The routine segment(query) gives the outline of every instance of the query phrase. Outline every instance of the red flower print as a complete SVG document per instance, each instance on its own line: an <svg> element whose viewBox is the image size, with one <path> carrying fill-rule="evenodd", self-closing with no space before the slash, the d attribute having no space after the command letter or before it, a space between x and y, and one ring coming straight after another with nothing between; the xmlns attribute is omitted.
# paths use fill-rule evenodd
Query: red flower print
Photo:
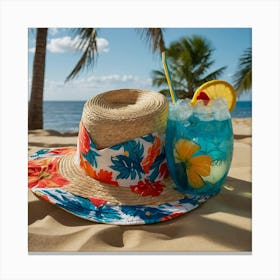
<svg viewBox="0 0 280 280"><path fill-rule="evenodd" d="M59 158L43 158L45 159L40 159L30 160L28 164L28 187L31 188L35 187L39 188L52 187L60 187L65 185L69 183L69 181L67 180L59 174L58 169L58 164Z"/></svg>
<svg viewBox="0 0 280 280"><path fill-rule="evenodd" d="M146 158L142 161L141 165L145 173L148 174L150 170L150 168L159 154L160 152L161 145L161 141L159 137L155 136L155 140L152 145L148 150L148 153Z"/></svg>
<svg viewBox="0 0 280 280"><path fill-rule="evenodd" d="M82 122L80 122L79 133L78 137L79 145L79 149L81 153L86 154L87 154L90 148L90 139L87 131Z"/></svg>
<svg viewBox="0 0 280 280"><path fill-rule="evenodd" d="M154 182L150 182L146 179L145 178L143 183L143 181L139 181L137 185L134 185L130 186L130 187L133 193L134 192L139 194L142 196L152 195L153 196L159 196L165 187L165 185L158 181Z"/></svg>
<svg viewBox="0 0 280 280"><path fill-rule="evenodd" d="M87 175L97 180L114 186L118 186L118 182L113 180L112 179L112 172L107 171L102 169L98 172L90 165L90 163L81 156L80 157L80 166L84 171Z"/></svg>
<svg viewBox="0 0 280 280"><path fill-rule="evenodd" d="M161 164L159 170L160 177L164 179L168 177L169 175L169 171L167 167L167 163L165 162Z"/></svg>
<svg viewBox="0 0 280 280"><path fill-rule="evenodd" d="M103 206L107 201L103 199L96 198L90 197L87 198L93 203L91 204L95 205L97 207Z"/></svg>
<svg viewBox="0 0 280 280"><path fill-rule="evenodd" d="M95 169L93 172L94 176L92 177L99 181L115 186L118 186L118 182L113 180L112 179L112 172L101 169L98 174Z"/></svg>

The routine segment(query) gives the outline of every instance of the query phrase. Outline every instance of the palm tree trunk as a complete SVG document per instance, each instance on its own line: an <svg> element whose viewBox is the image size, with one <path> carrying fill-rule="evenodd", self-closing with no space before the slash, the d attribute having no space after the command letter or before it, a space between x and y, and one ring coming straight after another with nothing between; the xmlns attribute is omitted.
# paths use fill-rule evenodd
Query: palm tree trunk
<svg viewBox="0 0 280 280"><path fill-rule="evenodd" d="M33 72L31 94L29 103L28 122L28 129L43 129L43 100L44 80L45 68L46 46L47 34L48 28L37 28L36 43L36 47L33 65Z"/></svg>

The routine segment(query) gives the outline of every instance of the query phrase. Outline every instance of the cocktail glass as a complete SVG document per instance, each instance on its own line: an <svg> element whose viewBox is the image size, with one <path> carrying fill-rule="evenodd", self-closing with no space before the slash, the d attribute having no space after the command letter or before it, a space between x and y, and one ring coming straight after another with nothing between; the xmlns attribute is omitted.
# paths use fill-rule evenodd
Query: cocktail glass
<svg viewBox="0 0 280 280"><path fill-rule="evenodd" d="M199 100L195 105L191 105L189 99L180 100L175 103L170 103L168 117L166 135L166 152L167 162L170 174L176 185L179 191L189 194L194 194L213 195L219 193L228 173L231 164L233 149L233 134L231 118L226 101L222 98L218 98L211 101L206 105L203 100Z"/></svg>

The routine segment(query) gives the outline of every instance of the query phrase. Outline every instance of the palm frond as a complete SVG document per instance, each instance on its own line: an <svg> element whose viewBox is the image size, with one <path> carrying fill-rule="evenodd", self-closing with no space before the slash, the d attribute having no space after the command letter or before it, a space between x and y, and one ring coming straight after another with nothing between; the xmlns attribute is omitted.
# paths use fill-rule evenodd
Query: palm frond
<svg viewBox="0 0 280 280"><path fill-rule="evenodd" d="M241 93L241 92L245 91L245 92L250 90L252 87L252 70L247 70L249 71L243 71L243 73L240 73L240 77L238 78L238 82L235 84L234 85L236 91L239 96Z"/></svg>
<svg viewBox="0 0 280 280"><path fill-rule="evenodd" d="M162 85L166 85L167 83L165 75L163 71L155 70L153 70L152 73L152 85L154 86L161 87Z"/></svg>
<svg viewBox="0 0 280 280"><path fill-rule="evenodd" d="M168 85L167 80L165 74L163 70L161 71L157 70L153 70L152 73L152 85L155 86L159 87L163 86L167 86ZM172 75L171 79L172 81L172 83L175 89L183 89L184 87L184 82L183 84L181 79L180 81L176 75Z"/></svg>
<svg viewBox="0 0 280 280"><path fill-rule="evenodd" d="M209 68L213 65L215 61L214 60L210 61L205 60L204 62L204 59L202 59L200 64L194 66L193 68L193 72L195 76L201 76L205 74L205 72L207 72Z"/></svg>
<svg viewBox="0 0 280 280"><path fill-rule="evenodd" d="M183 90L175 90L176 94L176 96L179 100L180 99L190 98L190 96L187 91ZM159 91L159 92L166 96L169 99L171 99L171 97L169 89L166 88Z"/></svg>
<svg viewBox="0 0 280 280"><path fill-rule="evenodd" d="M158 51L163 52L165 49L164 37L163 35L164 29L160 28L140 28L142 29L137 28L136 31L141 34L140 35L142 39L145 38L147 43L152 49L153 53L154 53Z"/></svg>
<svg viewBox="0 0 280 280"><path fill-rule="evenodd" d="M81 57L71 72L67 77L65 81L66 82L75 77L76 77L79 72L83 69L90 66L93 66L96 55L98 53L97 42L97 32L96 28L79 28L75 29L75 34L79 35L80 39L78 42L77 46L77 50L78 50L82 51L82 55Z"/></svg>
<svg viewBox="0 0 280 280"><path fill-rule="evenodd" d="M225 67L222 67L210 73L200 80L201 84L205 83L206 82L211 80L216 79L222 74L227 67L228 66L223 66Z"/></svg>
<svg viewBox="0 0 280 280"><path fill-rule="evenodd" d="M242 91L247 91L251 89L252 87L252 48L247 48L242 55L239 60L239 63L238 70L234 75L234 87L238 95L239 94L240 95Z"/></svg>

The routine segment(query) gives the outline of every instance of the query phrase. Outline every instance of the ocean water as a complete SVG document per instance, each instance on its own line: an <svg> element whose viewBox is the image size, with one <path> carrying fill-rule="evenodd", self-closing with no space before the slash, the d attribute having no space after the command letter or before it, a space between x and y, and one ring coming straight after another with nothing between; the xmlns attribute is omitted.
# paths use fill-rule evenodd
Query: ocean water
<svg viewBox="0 0 280 280"><path fill-rule="evenodd" d="M82 115L83 107L86 101L44 101L43 107L44 113L44 129L50 129L64 132L65 131L78 131L79 127L79 123ZM235 118L244 118L252 116L252 102L237 102L235 109L232 111L231 116Z"/></svg>
<svg viewBox="0 0 280 280"><path fill-rule="evenodd" d="M85 101L44 101L43 108L43 129L50 129L60 131L79 131L79 123L81 119L83 108Z"/></svg>
<svg viewBox="0 0 280 280"><path fill-rule="evenodd" d="M234 118L243 118L252 117L252 102L250 101L241 101L243 102L238 102L236 103L236 107L234 109L231 113L231 116Z"/></svg>

